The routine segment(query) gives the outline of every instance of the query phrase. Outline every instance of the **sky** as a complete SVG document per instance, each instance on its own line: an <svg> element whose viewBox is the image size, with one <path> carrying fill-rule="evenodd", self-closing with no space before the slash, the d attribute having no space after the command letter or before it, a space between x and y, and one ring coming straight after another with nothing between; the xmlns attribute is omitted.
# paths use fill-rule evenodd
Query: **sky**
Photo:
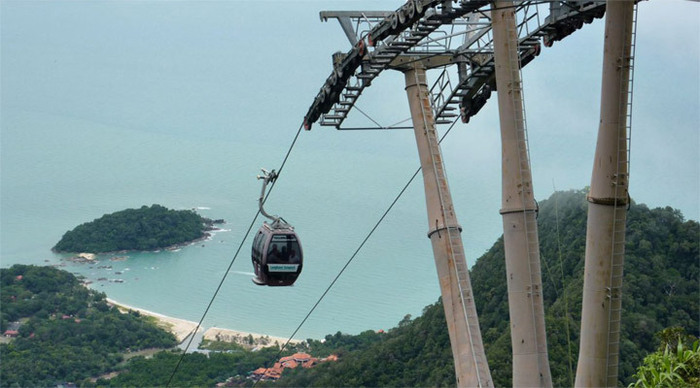
<svg viewBox="0 0 700 388"><path fill-rule="evenodd" d="M401 1L26 1L2 0L0 5L0 113L37 112L155 133L178 133L185 136L266 144L280 149L280 161L315 95L331 70L331 53L350 47L337 21L320 22L319 10L396 9ZM688 219L700 219L700 66L700 3L677 0L654 0L640 2L635 69L630 191L633 199L653 206L670 206L681 209ZM579 189L589 185L598 122L603 33L602 19L544 50L523 72L531 158L536 198L545 199L555 189ZM500 145L496 101L492 99L469 125L459 124L443 145L448 175L455 187L469 187L478 195L500 198ZM296 152L309 156L318 150L353 150L367 154L415 152L411 131L399 133L339 132L316 125L311 132L303 132ZM409 118L401 73L385 72L364 95L357 105L384 125ZM408 176L419 163L405 167Z"/></svg>

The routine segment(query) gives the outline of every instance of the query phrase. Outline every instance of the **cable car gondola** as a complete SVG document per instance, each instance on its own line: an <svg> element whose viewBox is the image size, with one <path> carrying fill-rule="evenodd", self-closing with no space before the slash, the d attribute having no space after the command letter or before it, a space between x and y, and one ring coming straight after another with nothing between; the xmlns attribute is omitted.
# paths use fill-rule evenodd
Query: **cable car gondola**
<svg viewBox="0 0 700 388"><path fill-rule="evenodd" d="M263 201L267 184L273 181L278 177L274 170L269 172L262 168L263 176L258 176L258 179L263 179L263 186L259 201L260 211L262 215L272 220L271 223L263 222L254 239L252 249L252 261L256 277L252 281L257 285L280 286L292 286L302 270L303 262L303 255L299 238L292 226L279 216L271 216L263 210Z"/></svg>

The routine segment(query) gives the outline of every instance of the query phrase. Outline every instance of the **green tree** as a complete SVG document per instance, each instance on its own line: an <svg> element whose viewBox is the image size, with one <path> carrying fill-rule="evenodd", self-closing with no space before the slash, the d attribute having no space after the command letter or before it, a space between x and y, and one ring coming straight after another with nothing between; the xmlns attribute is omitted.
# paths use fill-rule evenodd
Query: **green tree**
<svg viewBox="0 0 700 388"><path fill-rule="evenodd" d="M700 290L699 286L700 226L696 221L685 221L679 211L667 207L654 209L632 203L628 213L622 324L620 343L619 384L625 386L636 381L633 375L645 356L657 349L659 338L654 334L666 327L679 326L698 336ZM354 340L340 333L327 337L322 351L342 354L340 361L309 370L287 372L276 385L291 386L428 386L455 385L452 356L441 301L426 308L422 316L414 319L407 317L373 342L354 348L346 346ZM587 204L585 189L554 193L549 199L540 202L538 222L543 276L543 290L551 371L555 386L572 386L577 363L585 249ZM512 359L503 241L501 237L472 267L470 275L487 357L495 386L504 387L511 386ZM312 352L317 344L311 341Z"/></svg>
<svg viewBox="0 0 700 388"><path fill-rule="evenodd" d="M700 348L697 338L689 347L685 342L682 334L674 338L667 337L668 331L679 331L666 329L661 338L669 341L664 344L664 348L645 357L643 363L638 369L634 376L637 380L628 387L700 387Z"/></svg>
<svg viewBox="0 0 700 388"><path fill-rule="evenodd" d="M134 350L149 348L170 348L176 344L175 336L159 328L146 319L130 314L124 314L106 304L104 294L84 288L71 273L50 267L16 265L8 269L0 269L0 298L2 303L0 313L4 327L20 324L19 337L6 344L0 344L0 381L2 386L51 386L68 381L78 381L113 370L127 349Z"/></svg>
<svg viewBox="0 0 700 388"><path fill-rule="evenodd" d="M205 237L208 230L212 229L213 221L202 217L190 210L171 210L159 205L155 204L149 207L143 206L139 209L128 209L103 216L90 222L82 224L64 234L60 241L52 248L56 252L89 252L96 253L126 250L154 250L188 242Z"/></svg>

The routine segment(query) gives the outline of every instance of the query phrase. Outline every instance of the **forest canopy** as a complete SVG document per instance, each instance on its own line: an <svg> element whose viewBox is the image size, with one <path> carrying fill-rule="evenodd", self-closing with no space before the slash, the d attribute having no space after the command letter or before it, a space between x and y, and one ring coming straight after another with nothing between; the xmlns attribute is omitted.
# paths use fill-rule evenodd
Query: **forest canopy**
<svg viewBox="0 0 700 388"><path fill-rule="evenodd" d="M73 274L55 268L21 265L17 264L8 269L0 269L0 328L6 337L12 336L16 337L0 345L0 387L56 386L67 381L78 381L112 371L130 352L154 348L173 348L177 343L176 338L136 312L124 314L108 303L104 294L84 287Z"/></svg>
<svg viewBox="0 0 700 388"><path fill-rule="evenodd" d="M172 375L180 359L178 353L162 352L151 358L135 357L122 363L123 348L167 347L170 340L155 332L150 333L129 314L118 315L104 304L101 294L95 294L88 304L78 303L74 293L87 293L86 289L67 292L57 284L78 282L69 274L30 267L15 267L0 272L2 283L2 329L8 329L16 322L31 317L19 330L19 337L0 347L2 381L14 381L21 385L38 385L67 378L76 381L111 370L120 374L110 380L98 379L97 386L166 386L172 377L173 386L211 386L224 381L231 381L242 386L251 386L254 382L246 378L254 368L271 366L281 356L302 350L318 357L336 354L338 362L321 363L313 368L287 369L277 382L261 381L258 386L455 386L455 379L451 348L441 300L425 308L418 318L407 316L387 332L366 331L357 335L338 334L326 336L324 341L311 340L280 352L276 347L255 352L241 351L184 355L179 371ZM667 352L664 344L671 344L671 350L680 348L677 333L683 333L683 355L692 349L693 354L699 354L696 343L700 318L700 261L700 223L690 220L686 221L680 212L669 207L650 209L646 205L632 203L628 211L618 387L634 384L657 372L657 366L670 360L687 366L680 375L687 383L675 383L668 386L698 386L698 362L680 357L681 351ZM554 386L573 386L578 354L585 249L587 204L585 190L556 193L540 203L538 222L540 240L548 351ZM503 241L502 237L471 268L470 273L484 344L495 387L511 386L512 358ZM101 357L86 357L87 351L64 347L64 341L76 341L83 345L98 346L91 351ZM61 358L78 364L57 363L56 367L39 355ZM57 337L49 337L53 333L67 333ZM34 344L43 347L32 351ZM43 364L32 364L38 358Z"/></svg>
<svg viewBox="0 0 700 388"><path fill-rule="evenodd" d="M700 310L699 257L700 225L695 221L686 221L680 212L669 207L652 209L642 204L632 203L628 212L623 293L622 330L620 340L619 386L626 386L636 381L634 374L647 355L656 351L659 345L658 333L667 328L676 327L694 337L699 335ZM288 386L454 386L455 380L452 356L441 300L425 308L421 317L413 319L408 315L397 327L371 341L364 341L368 333L347 337L338 333L335 338L344 338L341 348L332 350L342 356L337 363L327 363L310 370L294 370L275 383L277 387ZM578 354L585 250L587 211L586 190L558 192L540 203L538 222L549 357L554 386L573 386ZM503 238L500 238L489 251L477 260L470 273L486 353L494 384L498 387L512 386L512 357ZM325 346L335 343L327 336ZM355 343L363 344L358 347L348 346Z"/></svg>
<svg viewBox="0 0 700 388"><path fill-rule="evenodd" d="M213 221L203 217L191 210L171 210L159 205L155 204L149 207L145 205L138 209L128 209L105 215L90 222L84 223L65 233L61 239L52 249L57 252L82 252L99 253L129 250L138 250L142 251L160 249L197 240L207 236L207 231L212 229Z"/></svg>

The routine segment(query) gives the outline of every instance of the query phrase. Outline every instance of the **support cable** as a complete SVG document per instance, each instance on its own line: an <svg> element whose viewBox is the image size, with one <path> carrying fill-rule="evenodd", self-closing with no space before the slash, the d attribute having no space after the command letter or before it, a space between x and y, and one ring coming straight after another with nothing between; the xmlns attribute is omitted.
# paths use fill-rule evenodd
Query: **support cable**
<svg viewBox="0 0 700 388"><path fill-rule="evenodd" d="M165 387L169 387L175 374L188 351L196 334L199 330L207 314L227 277L243 246L254 225L255 225L258 217L261 213L260 209L258 209L236 251L214 293L196 327L193 331L187 344L184 350L172 372ZM285 156L277 174L280 175L296 142L303 127L303 123L299 128ZM264 204L272 191L277 181L277 179L271 183L270 188L265 196L262 203Z"/></svg>
<svg viewBox="0 0 700 388"><path fill-rule="evenodd" d="M379 127L382 128L386 128L380 124L375 120L363 111L357 106L355 106L356 111L357 110L363 115Z"/></svg>
<svg viewBox="0 0 700 388"><path fill-rule="evenodd" d="M350 264L355 258L363 247L386 217L420 172L423 167L419 167L413 174L375 224L346 263L312 307L284 344L280 349L274 358L274 361L278 359L284 350L315 310ZM438 143L440 143L444 140L456 123L458 119L455 119L443 136L440 139ZM256 380L253 387L260 381ZM268 368L266 363L264 369Z"/></svg>
<svg viewBox="0 0 700 388"><path fill-rule="evenodd" d="M564 285L564 269L562 247L560 235L558 205L558 197L553 180L553 187L555 206L555 214L557 242L558 253L561 278L562 296L564 300L564 315L565 329L567 338L568 358L568 369L569 385L573 387L574 385L573 368L573 364L569 318L569 312L566 288ZM554 285L553 277L550 272L550 276ZM556 286L554 286L555 291L556 293Z"/></svg>

